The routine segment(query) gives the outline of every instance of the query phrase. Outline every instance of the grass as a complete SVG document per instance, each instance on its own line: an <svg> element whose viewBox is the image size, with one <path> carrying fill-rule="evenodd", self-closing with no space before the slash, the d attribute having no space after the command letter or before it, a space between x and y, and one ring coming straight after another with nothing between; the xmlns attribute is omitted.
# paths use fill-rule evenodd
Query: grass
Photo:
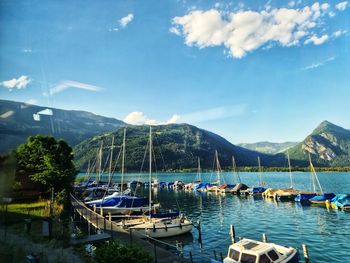
<svg viewBox="0 0 350 263"><path fill-rule="evenodd" d="M25 219L31 219L31 228L29 236L33 242L47 242L49 238L42 236L42 224L43 220L49 217L49 211L50 205L48 200L39 200L39 201L27 203L19 203L9 204L7 208L7 212L5 211L5 207L1 205L0 214L0 221L7 224L9 230L14 233L20 235L26 234L25 227ZM65 235L67 235L67 231L64 227L63 223L59 220L59 216L63 209L62 205L55 204L53 211L54 218L53 223L53 239L50 240L51 243L55 243L59 246L62 240Z"/></svg>

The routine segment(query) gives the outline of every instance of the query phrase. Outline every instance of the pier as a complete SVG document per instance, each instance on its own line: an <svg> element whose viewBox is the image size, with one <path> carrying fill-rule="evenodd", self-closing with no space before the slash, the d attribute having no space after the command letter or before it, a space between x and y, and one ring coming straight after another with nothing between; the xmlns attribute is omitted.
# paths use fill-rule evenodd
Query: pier
<svg viewBox="0 0 350 263"><path fill-rule="evenodd" d="M87 231L90 237L85 238L84 241L94 241L92 242L107 240L110 238L118 241L124 244L135 244L141 246L153 256L154 262L161 263L165 263L169 262L176 263L188 263L192 261L178 255L179 251L178 247L156 239L147 236L137 232L124 230L113 221L97 213L88 207L74 196L71 193L71 200L73 216L74 220L81 220L87 223ZM99 239L99 235L90 235L91 227L101 234ZM78 241L72 241L77 243Z"/></svg>

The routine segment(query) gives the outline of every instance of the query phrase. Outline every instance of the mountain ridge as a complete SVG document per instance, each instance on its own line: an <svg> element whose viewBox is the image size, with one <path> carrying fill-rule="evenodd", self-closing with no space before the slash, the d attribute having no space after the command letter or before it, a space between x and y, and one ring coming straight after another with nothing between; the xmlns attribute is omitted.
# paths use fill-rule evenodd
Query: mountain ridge
<svg viewBox="0 0 350 263"><path fill-rule="evenodd" d="M30 104L23 102L4 100L0 100L0 154L6 153L25 141L28 136L39 134L44 135L51 135L66 140L69 144L74 145L91 136L104 132L126 126L124 122L113 118L97 115L90 112L78 110L66 110Z"/></svg>

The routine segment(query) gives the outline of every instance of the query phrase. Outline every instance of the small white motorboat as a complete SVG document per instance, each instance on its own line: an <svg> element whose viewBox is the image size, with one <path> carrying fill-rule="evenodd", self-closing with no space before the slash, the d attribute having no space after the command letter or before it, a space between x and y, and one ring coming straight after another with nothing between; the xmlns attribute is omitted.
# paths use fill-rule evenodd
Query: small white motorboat
<svg viewBox="0 0 350 263"><path fill-rule="evenodd" d="M291 247L287 247L279 245L272 243L267 243L259 241L244 238L238 242L233 244L229 247L227 256L222 263L263 263L267 262L290 263L299 263L299 255L297 249Z"/></svg>

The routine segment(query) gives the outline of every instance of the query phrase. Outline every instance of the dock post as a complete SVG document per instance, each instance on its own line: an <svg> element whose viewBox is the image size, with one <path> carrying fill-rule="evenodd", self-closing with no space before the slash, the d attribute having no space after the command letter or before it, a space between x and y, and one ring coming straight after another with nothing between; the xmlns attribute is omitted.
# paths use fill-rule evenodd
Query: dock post
<svg viewBox="0 0 350 263"><path fill-rule="evenodd" d="M190 258L190 262L193 263L192 251L189 252Z"/></svg>
<svg viewBox="0 0 350 263"><path fill-rule="evenodd" d="M106 217L104 217L104 232L106 232Z"/></svg>
<svg viewBox="0 0 350 263"><path fill-rule="evenodd" d="M305 263L309 263L310 261L308 250L308 249L307 245L303 244L302 244L304 259L305 259Z"/></svg>
<svg viewBox="0 0 350 263"><path fill-rule="evenodd" d="M103 209L104 208L100 207L100 215L103 216Z"/></svg>
<svg viewBox="0 0 350 263"><path fill-rule="evenodd" d="M235 243L235 230L233 225L230 225L230 234L232 243Z"/></svg>
<svg viewBox="0 0 350 263"><path fill-rule="evenodd" d="M94 204L93 207L93 211L96 212L96 204Z"/></svg>
<svg viewBox="0 0 350 263"><path fill-rule="evenodd" d="M265 243L267 243L267 238L265 233L263 233L262 236L262 241Z"/></svg>
<svg viewBox="0 0 350 263"><path fill-rule="evenodd" d="M214 252L214 259L217 260L217 255L215 249Z"/></svg>
<svg viewBox="0 0 350 263"><path fill-rule="evenodd" d="M223 262L223 256L221 251L220 253L220 257L222 262Z"/></svg>
<svg viewBox="0 0 350 263"><path fill-rule="evenodd" d="M202 239L201 226L201 222L198 220L197 226L198 225L197 227L198 231L198 237L199 247L202 248Z"/></svg>
<svg viewBox="0 0 350 263"><path fill-rule="evenodd" d="M109 221L112 221L111 212L108 212L108 215Z"/></svg>

